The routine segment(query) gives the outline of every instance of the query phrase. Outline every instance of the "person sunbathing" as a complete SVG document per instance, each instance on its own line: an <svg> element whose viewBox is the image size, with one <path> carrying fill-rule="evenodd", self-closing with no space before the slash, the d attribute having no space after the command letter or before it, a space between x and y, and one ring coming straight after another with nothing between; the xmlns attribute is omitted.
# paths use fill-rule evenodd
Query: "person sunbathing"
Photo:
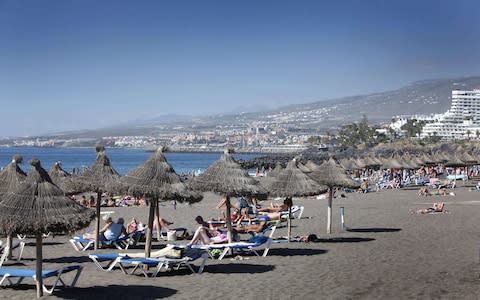
<svg viewBox="0 0 480 300"><path fill-rule="evenodd" d="M158 230L159 224L160 226L160 234L164 236L167 236L167 232L171 231L175 231L176 238L187 238L188 236L187 228L170 228L169 226L175 224L161 217L158 217L158 221L156 218L153 224L153 231L155 234Z"/></svg>
<svg viewBox="0 0 480 300"><path fill-rule="evenodd" d="M443 212L444 207L444 203L443 202L441 203L434 203L432 207L427 208L418 210L415 212L418 214L423 214L436 213Z"/></svg>
<svg viewBox="0 0 480 300"><path fill-rule="evenodd" d="M268 213L259 214L257 218L259 220L261 220L272 221L281 220L282 214L283 212L270 212Z"/></svg>
<svg viewBox="0 0 480 300"><path fill-rule="evenodd" d="M235 202L230 202L230 204L231 208L236 209L242 214L248 215L247 214L249 213L250 205L248 201L244 198L240 198ZM219 203L214 207L217 209L219 209L226 205L226 198L222 198Z"/></svg>
<svg viewBox="0 0 480 300"><path fill-rule="evenodd" d="M273 204L272 202L270 207L260 208L256 210L259 212L266 212L270 213L277 212L288 211L289 208L287 204L286 205L287 199L285 199L283 203L279 205L280 204Z"/></svg>
<svg viewBox="0 0 480 300"><path fill-rule="evenodd" d="M238 233L258 233L262 232L267 228L268 222L272 220L271 216L272 217L276 217L278 213L278 219L280 218L280 214L281 213L277 212L275 213L270 213L266 215L260 215L257 219L258 222L253 223L243 224L241 223L236 225L235 232Z"/></svg>
<svg viewBox="0 0 480 300"><path fill-rule="evenodd" d="M117 239L121 236L127 234L126 230L123 224L124 223L123 218L119 218L117 223L113 222L112 218L106 214L103 218L105 224L99 232L100 234L100 241L104 242L107 241L111 241ZM89 239L95 239L96 235L95 233L85 233L82 238Z"/></svg>
<svg viewBox="0 0 480 300"><path fill-rule="evenodd" d="M201 216L196 216L195 221L200 225L195 232L193 237L191 241L186 246L190 246L193 244L201 244L206 245L216 243L220 243L226 241L227 237L226 234L217 229L216 230L212 230L207 222L205 222Z"/></svg>

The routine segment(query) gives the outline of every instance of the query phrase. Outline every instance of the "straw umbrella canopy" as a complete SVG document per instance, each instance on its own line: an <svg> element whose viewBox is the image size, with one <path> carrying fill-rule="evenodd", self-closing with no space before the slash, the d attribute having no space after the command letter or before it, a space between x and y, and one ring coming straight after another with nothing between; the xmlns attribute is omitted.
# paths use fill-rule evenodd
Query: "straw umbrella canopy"
<svg viewBox="0 0 480 300"><path fill-rule="evenodd" d="M317 195L324 192L329 188L321 185L304 173L300 167L301 163L295 158L287 164L286 168L280 171L280 173L271 180L262 182L262 184L269 193L271 195L277 197L285 197L287 198ZM288 238L290 241L291 225L290 211L289 210L288 227ZM318 167L311 166L310 172L318 171ZM291 205L289 205L290 209L291 211Z"/></svg>
<svg viewBox="0 0 480 300"><path fill-rule="evenodd" d="M426 153L423 153L420 157L420 158L423 162L423 164L429 166L427 165L433 166L431 165L436 165L438 163L437 160L430 155Z"/></svg>
<svg viewBox="0 0 480 300"><path fill-rule="evenodd" d="M465 167L466 165L466 163L461 160L457 155L453 155L444 165L446 167Z"/></svg>
<svg viewBox="0 0 480 300"><path fill-rule="evenodd" d="M400 169L403 167L401 163L398 161L397 156L398 155L394 155L392 156L387 158L383 158L382 161L383 161L382 168L387 169Z"/></svg>
<svg viewBox="0 0 480 300"><path fill-rule="evenodd" d="M352 170L359 169L359 168L356 164L356 163L355 159L351 158L343 158L345 159L341 159L339 162L342 166L343 167L348 170Z"/></svg>
<svg viewBox="0 0 480 300"><path fill-rule="evenodd" d="M410 155L406 153L404 153L404 154L400 156L398 160L404 169L417 169L418 167L418 165L412 160Z"/></svg>
<svg viewBox="0 0 480 300"><path fill-rule="evenodd" d="M362 159L362 161L364 166L368 168L373 168L378 167L382 165L382 162L379 161L369 156L367 156Z"/></svg>
<svg viewBox="0 0 480 300"><path fill-rule="evenodd" d="M114 184L112 188L117 191L124 192L134 195L138 195L147 196L151 198L148 223L148 228L145 249L146 258L150 256L151 248L153 224L155 215L159 216L158 207L158 201L161 199L174 199L182 202L187 201L191 203L202 200L202 195L188 190L185 185L181 180L180 176L177 175L172 167L167 161L163 153L165 149L161 147L146 161L141 165L128 173L119 180L118 184Z"/></svg>
<svg viewBox="0 0 480 300"><path fill-rule="evenodd" d="M345 169L341 166L335 158L332 157L328 160L321 164L319 170L316 171L309 174L310 177L319 183L325 185L329 187L329 196L327 214L327 233L330 234L331 232L332 216L332 211L333 189L336 187L348 187L357 188L359 185L347 174Z"/></svg>
<svg viewBox="0 0 480 300"><path fill-rule="evenodd" d="M24 181L27 175L19 166L23 161L23 157L20 155L15 155L12 159L11 163L6 166L4 170L0 171L0 203L3 199L5 194L12 192L17 189L20 183ZM7 239L7 257L9 260L12 256L12 236L8 234Z"/></svg>
<svg viewBox="0 0 480 300"><path fill-rule="evenodd" d="M55 162L51 169L48 173L53 182L54 183L68 194L72 194L76 191L72 190L72 185L71 181L72 179L72 175L66 171L61 167L61 162L57 161L58 162Z"/></svg>
<svg viewBox="0 0 480 300"><path fill-rule="evenodd" d="M8 164L0 173L0 194L4 194L12 191L16 189L22 181L24 181L27 175L19 166L23 161L23 157L20 155L15 155L12 159L11 163ZM2 198L0 198L0 201L2 201Z"/></svg>
<svg viewBox="0 0 480 300"><path fill-rule="evenodd" d="M319 165L318 165L311 160L308 160L306 164L305 165L309 170L313 172L314 171L318 169L319 167Z"/></svg>
<svg viewBox="0 0 480 300"><path fill-rule="evenodd" d="M96 149L97 155L95 163L90 167L84 170L79 176L73 177L71 184L73 189L77 191L92 191L97 193L96 210L96 224L95 229L96 233L95 244L95 250L98 249L99 243L100 217L100 208L101 196L103 192L107 191L109 186L120 179L120 176L116 170L112 167L109 159L106 154L104 146L97 146Z"/></svg>
<svg viewBox="0 0 480 300"><path fill-rule="evenodd" d="M48 174L41 166L39 160L34 159L29 162L33 167L25 179L13 192L6 194L0 204L0 233L9 235L16 234L32 234L36 236L36 267L37 297L43 296L42 279L42 234L49 232L60 234L72 232L87 227L94 216L93 211L78 204L74 201L65 196L64 192L52 182Z"/></svg>
<svg viewBox="0 0 480 300"><path fill-rule="evenodd" d="M300 197L317 195L326 191L329 188L321 185L311 178L299 167L300 163L295 157L287 164L286 168L282 169L278 175L271 181L262 182L262 184L272 197Z"/></svg>
<svg viewBox="0 0 480 300"><path fill-rule="evenodd" d="M297 164L297 168L298 168L304 173L310 173L312 170L304 164L298 161Z"/></svg>
<svg viewBox="0 0 480 300"><path fill-rule="evenodd" d="M232 242L232 234L231 215L230 210L231 206L230 201L230 197L252 196L262 195L267 193L264 188L260 186L259 182L249 175L247 170L243 169L234 159L231 154L234 150L225 150L225 151L221 158L208 167L202 174L191 179L188 183L188 187L194 190L205 192L209 191L226 196L226 213L228 234L227 232L228 241Z"/></svg>
<svg viewBox="0 0 480 300"><path fill-rule="evenodd" d="M280 162L276 162L276 164L274 168L271 172L269 172L267 177L274 177L283 169L281 164Z"/></svg>
<svg viewBox="0 0 480 300"><path fill-rule="evenodd" d="M468 165L474 165L478 164L478 160L472 155L469 153L465 151L465 152L460 153L460 159Z"/></svg>
<svg viewBox="0 0 480 300"><path fill-rule="evenodd" d="M416 155L412 155L411 158L411 159L416 165L420 167L426 165L426 164L422 159L420 156Z"/></svg>

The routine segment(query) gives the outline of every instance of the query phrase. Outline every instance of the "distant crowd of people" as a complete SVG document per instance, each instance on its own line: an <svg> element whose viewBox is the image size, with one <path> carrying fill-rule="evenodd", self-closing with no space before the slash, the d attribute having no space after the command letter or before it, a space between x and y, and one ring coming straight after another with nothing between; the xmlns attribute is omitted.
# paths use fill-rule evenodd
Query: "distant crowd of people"
<svg viewBox="0 0 480 300"><path fill-rule="evenodd" d="M111 194L107 193L103 193L100 202L101 200L100 207L114 207L137 206L144 206L148 205L147 201L143 198L134 197L128 195L122 198L115 199ZM81 195L77 200L77 196L73 195L70 199L77 201L81 205L92 208L96 207L96 199L93 195L89 195L88 200L86 195Z"/></svg>

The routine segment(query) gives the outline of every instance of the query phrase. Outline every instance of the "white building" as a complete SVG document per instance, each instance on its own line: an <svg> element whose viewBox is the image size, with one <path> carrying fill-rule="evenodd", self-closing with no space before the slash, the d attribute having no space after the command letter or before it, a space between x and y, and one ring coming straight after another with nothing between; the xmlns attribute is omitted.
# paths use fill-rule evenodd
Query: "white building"
<svg viewBox="0 0 480 300"><path fill-rule="evenodd" d="M480 133L480 90L464 91L454 90L452 93L452 101L451 108L443 114L439 115L433 123L429 123L424 126L421 134L421 138L435 135L441 137L446 140L461 139L465 139L469 137L479 137Z"/></svg>

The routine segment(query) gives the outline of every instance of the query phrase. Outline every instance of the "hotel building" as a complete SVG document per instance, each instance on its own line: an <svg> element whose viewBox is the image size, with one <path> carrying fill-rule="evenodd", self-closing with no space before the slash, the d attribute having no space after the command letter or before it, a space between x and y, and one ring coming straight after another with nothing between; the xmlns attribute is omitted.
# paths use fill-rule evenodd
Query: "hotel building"
<svg viewBox="0 0 480 300"><path fill-rule="evenodd" d="M437 116L432 123L427 123L424 127L420 136L422 138L435 135L441 137L446 140L473 138L480 138L480 90L465 91L455 90L452 93L452 101L451 108L446 112Z"/></svg>

